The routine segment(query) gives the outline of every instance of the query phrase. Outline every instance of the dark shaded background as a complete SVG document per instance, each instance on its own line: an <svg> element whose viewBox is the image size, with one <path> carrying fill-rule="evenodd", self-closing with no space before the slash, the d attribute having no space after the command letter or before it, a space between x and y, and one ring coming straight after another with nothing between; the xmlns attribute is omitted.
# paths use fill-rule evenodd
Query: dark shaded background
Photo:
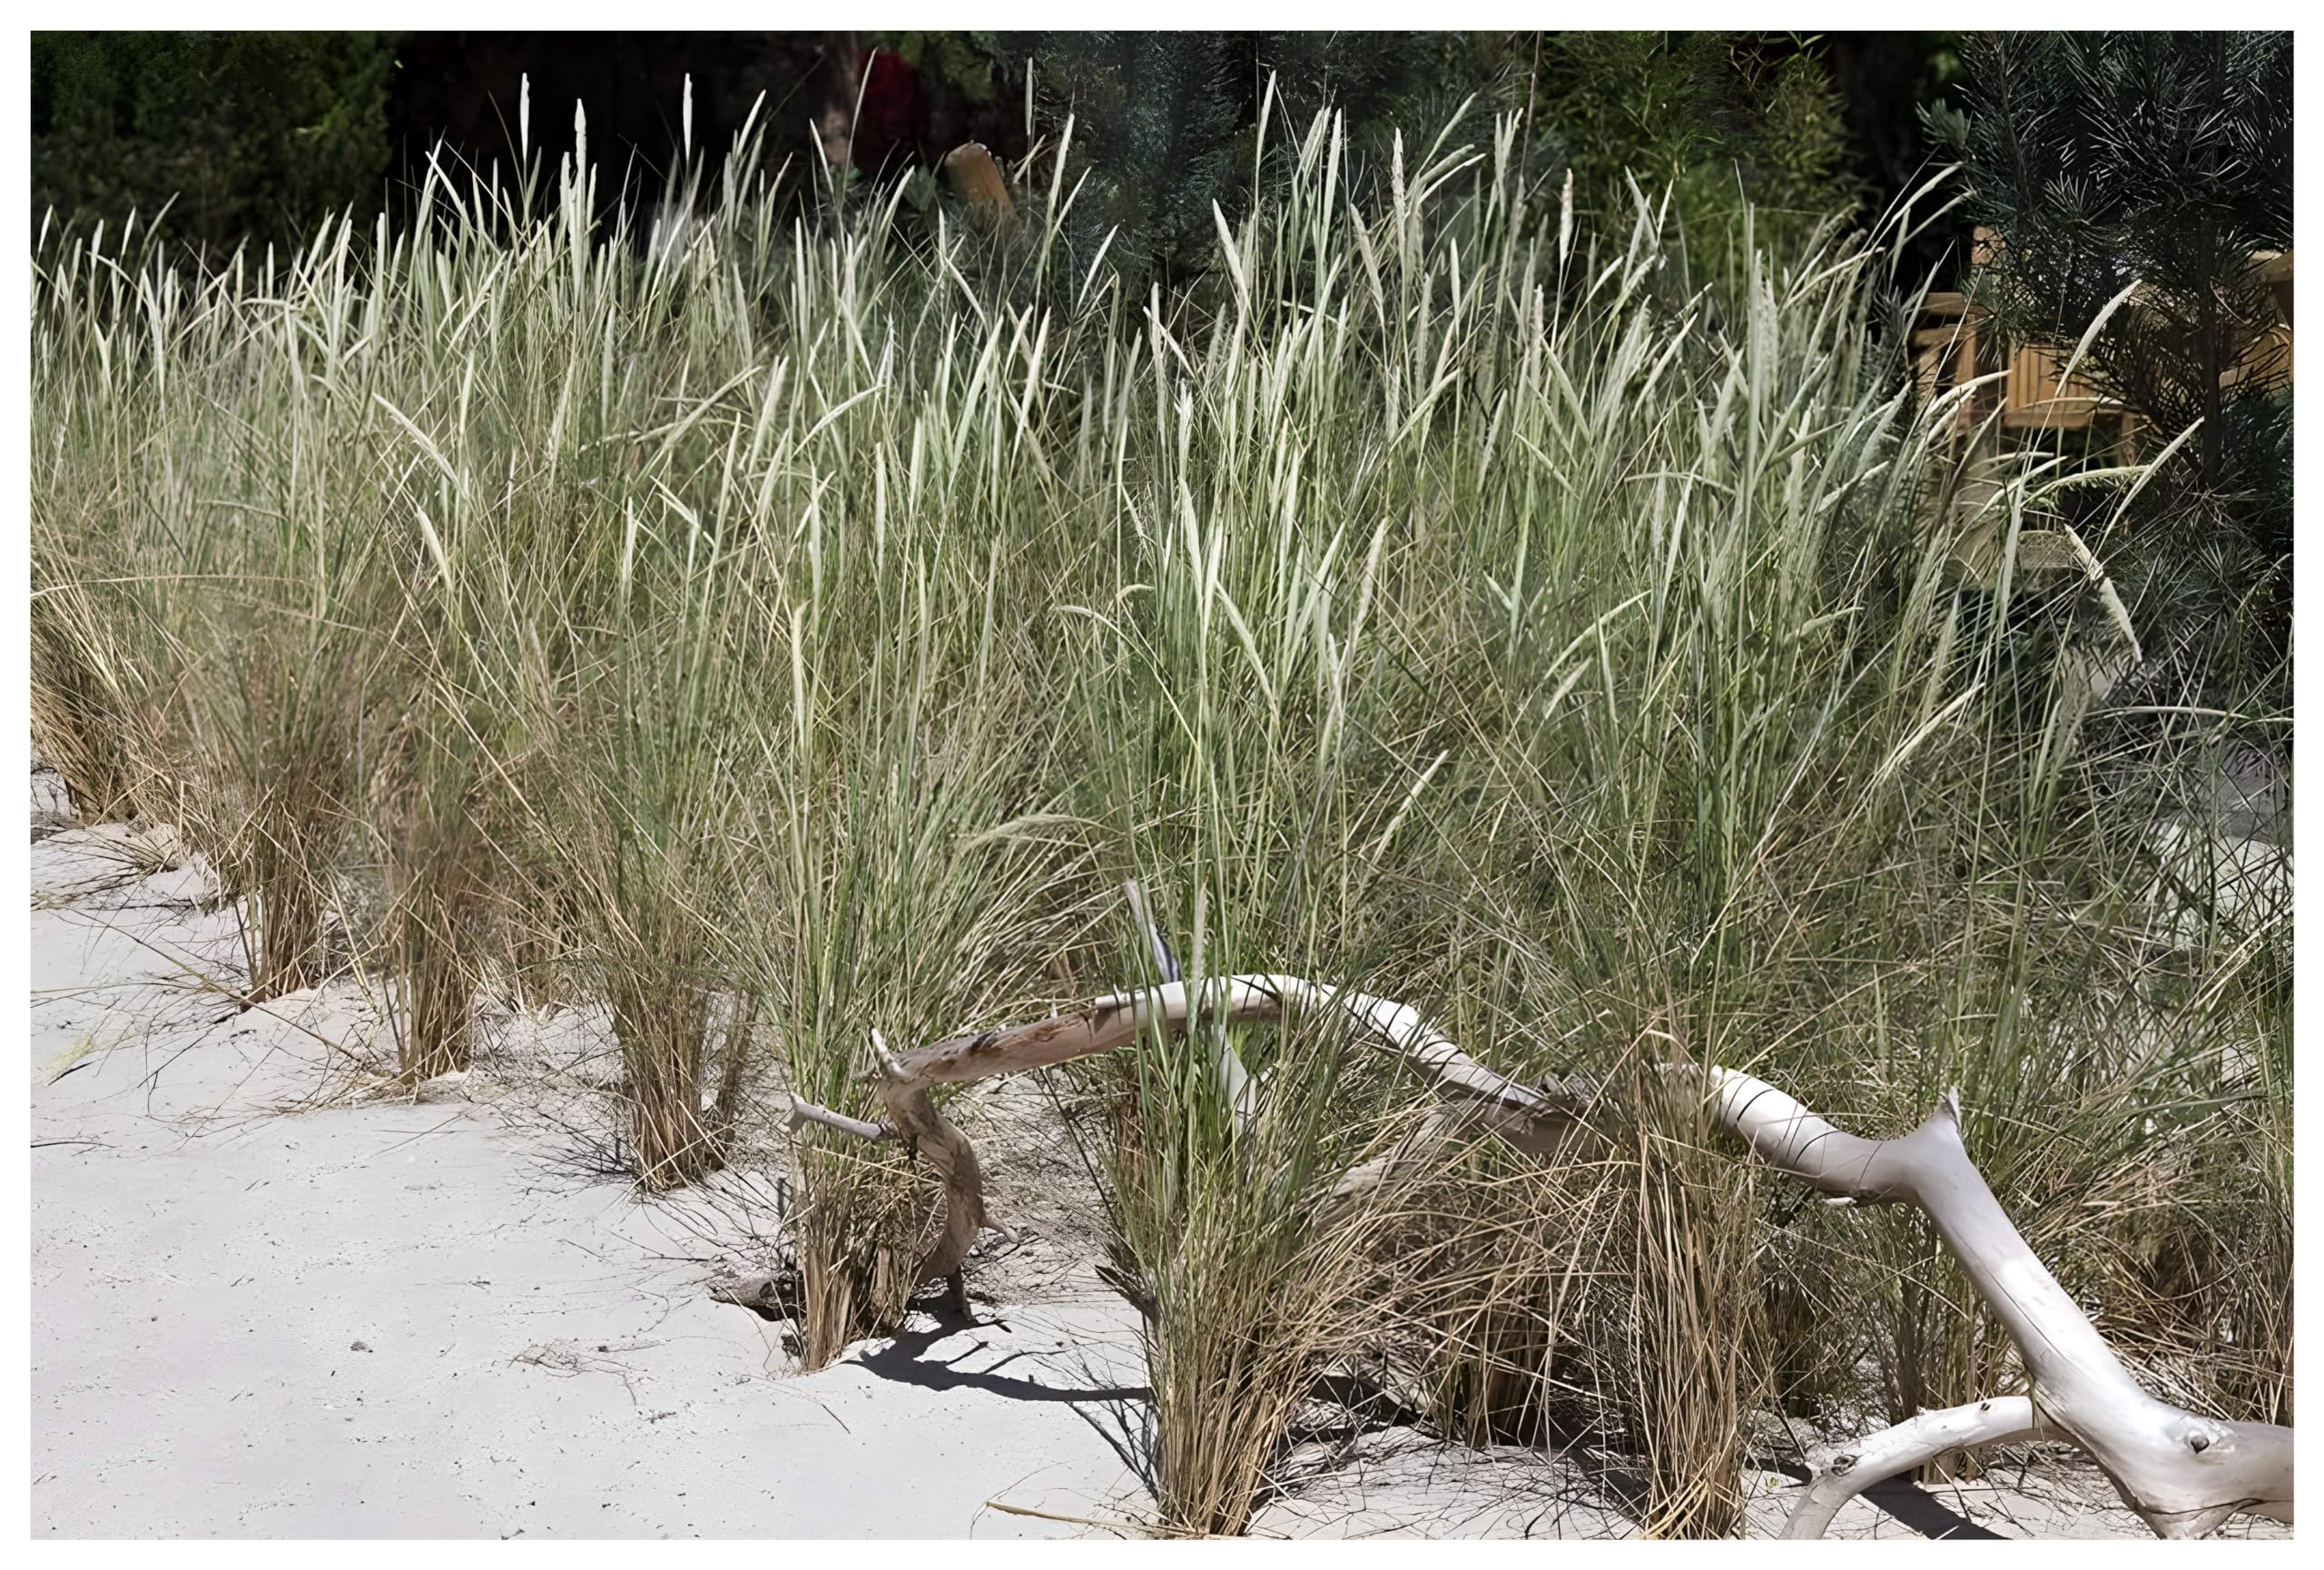
<svg viewBox="0 0 2324 1570"><path fill-rule="evenodd" d="M519 75L531 77L531 139L550 171L573 146L574 104L586 104L591 154L607 173L603 200L660 187L679 144L682 84L694 79L694 148L713 170L762 94L766 152L803 199L817 188L822 156L873 178L932 165L961 141L981 140L1005 159L1024 151L1027 69L1042 133L1078 114L1077 141L1111 186L1094 200L1165 265L1181 236L1207 232L1210 200L1232 205L1266 74L1278 73L1281 108L1302 117L1326 99L1346 109L1357 143L1382 143L1391 124L1432 128L1469 99L1474 114L1531 107L1541 133L1527 142L1539 173L1554 177L1560 162L1663 176L1688 161L1745 171L1745 185L1875 210L1911 182L1924 157L1915 108L1946 79L1947 35L1631 34L932 34L824 33L34 34L31 88L34 214L84 224L153 213L174 193L166 232L214 252L243 241L290 244L331 212L405 212L431 147L481 168L514 164Z"/></svg>

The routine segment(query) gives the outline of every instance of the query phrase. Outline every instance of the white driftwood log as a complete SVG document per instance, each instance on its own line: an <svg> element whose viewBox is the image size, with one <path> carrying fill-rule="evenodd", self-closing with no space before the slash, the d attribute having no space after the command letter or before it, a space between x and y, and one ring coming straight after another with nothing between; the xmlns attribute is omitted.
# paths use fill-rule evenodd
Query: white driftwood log
<svg viewBox="0 0 2324 1570"><path fill-rule="evenodd" d="M1786 1524L1784 1538L1820 1538L1846 1502L1879 1482L1903 1474L1947 1453L1987 1445L2055 1436L2042 1426L2029 1397L2007 1396L1926 1413L1869 1437L1823 1448L1809 1457L1816 1475Z"/></svg>
<svg viewBox="0 0 2324 1570"><path fill-rule="evenodd" d="M872 1141L882 1141L893 1139L892 1131L882 1125L846 1116L816 1104L793 1097L786 1122L787 1131L794 1135L809 1126L822 1126Z"/></svg>
<svg viewBox="0 0 2324 1570"><path fill-rule="evenodd" d="M1846 1134L1767 1082L1733 1070L1673 1065L1673 1078L1699 1079L1717 1120L1768 1163L1837 1199L1915 1204L1927 1213L1977 1290L2017 1343L2032 1391L1929 1415L1827 1453L1786 1534L1818 1536L1848 1496L1946 1451L2026 1437L2067 1439L2090 1453L2130 1506L2162 1537L2200 1537L2239 1512L2292 1521L2292 1430L2274 1425L2215 1420L2162 1403L2142 1389L2083 1311L2034 1255L1966 1155L1956 1094L1909 1135L1878 1142ZM986 1221L980 1171L970 1141L934 1110L931 1090L1115 1051L1149 1028L1177 1031L1205 1016L1236 1022L1279 1021L1297 1010L1337 1010L1359 1039L1394 1053L1427 1075L1447 1104L1395 1149L1345 1173L1328 1201L1336 1214L1384 1188L1431 1148L1477 1131L1548 1160L1558 1159L1580 1124L1587 1087L1521 1084L1474 1061L1407 1005L1290 976L1253 974L1165 984L1103 997L1071 1015L960 1036L894 1055L880 1042L873 1081L891 1124L870 1124L794 1101L791 1119L871 1139L899 1139L929 1156L947 1186L943 1233L922 1264L923 1281L956 1271Z"/></svg>
<svg viewBox="0 0 2324 1570"><path fill-rule="evenodd" d="M969 1082L999 1073L1021 1071L1118 1049L1136 1040L1142 1029L1184 1030L1190 1019L1220 1017L1229 1022L1276 1022L1300 1010L1338 1010L1361 1039L1403 1058L1425 1074L1445 1096L1496 1106L1524 1116L1509 1123L1511 1132L1541 1143L1571 1120L1575 1106L1562 1087L1534 1087L1506 1078L1474 1061L1407 1005L1286 975L1249 973L1196 982L1179 982L1108 995L1073 1014L955 1038L897 1055L892 1082L920 1086ZM1527 1132L1521 1126L1528 1121L1545 1126Z"/></svg>
<svg viewBox="0 0 2324 1570"><path fill-rule="evenodd" d="M2292 1430L2280 1426L2211 1419L2161 1402L2140 1387L2088 1318L2033 1252L1970 1160L1962 1138L1957 1092L1907 1136L1878 1142L1846 1134L1772 1086L1748 1074L1713 1067L1706 1089L1719 1121L1769 1163L1827 1193L1860 1201L1912 1203L1925 1211L1978 1292L2016 1343L2032 1387L2026 1409L2043 1434L2070 1440L2092 1455L2132 1509L2163 1538L2200 1537L2239 1512L2292 1521ZM1969 1408L1925 1416L1847 1448L1856 1458L1841 1479L1840 1498L1944 1450L2023 1434L1996 1402L2004 1432L1988 1433L1968 1417L1958 1424L1970 1438L1943 1438L1924 1456L1915 1448ZM1793 1535L1817 1535L1831 1516L1813 1486Z"/></svg>

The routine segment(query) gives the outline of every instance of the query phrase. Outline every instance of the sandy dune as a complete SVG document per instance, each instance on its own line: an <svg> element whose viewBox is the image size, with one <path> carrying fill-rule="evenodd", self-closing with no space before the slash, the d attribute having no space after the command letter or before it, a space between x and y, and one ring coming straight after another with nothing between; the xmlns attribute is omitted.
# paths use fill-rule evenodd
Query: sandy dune
<svg viewBox="0 0 2324 1570"><path fill-rule="evenodd" d="M1084 1535L1147 1512L1144 1377L1134 1313L1097 1282L1075 1250L980 1272L994 1295L963 1325L928 1318L812 1377L797 1374L775 1325L708 1295L713 1272L748 1258L750 1237L717 1193L650 1203L598 1172L491 1066L426 1100L364 1098L379 1047L378 1022L352 981L242 1014L200 982L233 973L237 938L198 869L139 857L125 828L64 829L36 775L32 918L32 1513L35 1535L1024 1536ZM1256 1528L1269 1535L1611 1535L1630 1529L1573 1469L1529 1451L1477 1455L1392 1430L1306 1451ZM2043 1486L1893 1493L1842 1517L1852 1535L2137 1533L2091 1476L2063 1472ZM1774 1494L1754 1510L1762 1532L1780 1522L1785 1502Z"/></svg>
<svg viewBox="0 0 2324 1570"><path fill-rule="evenodd" d="M986 1509L987 1499L1083 1516L1138 1487L1123 1454L1138 1377L1134 1315L1100 1289L1009 1308L1002 1326L918 1333L807 1378L795 1377L774 1325L706 1295L705 1242L674 1207L642 1205L619 1185L577 1176L485 1105L386 1103L290 1111L326 1082L330 1041L367 1043L374 1024L353 989L284 1001L271 1020L189 990L182 974L233 954L231 918L186 908L201 880L182 870L112 888L119 865L76 832L33 847L35 891L92 890L33 917L33 1517L36 1535L1055 1535L1083 1528Z"/></svg>

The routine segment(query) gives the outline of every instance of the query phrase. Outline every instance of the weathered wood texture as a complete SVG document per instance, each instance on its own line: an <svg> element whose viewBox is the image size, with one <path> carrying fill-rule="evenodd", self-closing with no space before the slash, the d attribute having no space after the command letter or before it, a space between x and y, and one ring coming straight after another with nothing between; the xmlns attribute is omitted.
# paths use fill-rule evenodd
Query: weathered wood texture
<svg viewBox="0 0 2324 1570"><path fill-rule="evenodd" d="M2094 1457L2129 1506L2162 1537L2200 1537L2239 1512L2292 1520L2292 1435L2289 1427L2208 1418L2163 1403L2142 1390L2084 1313L2028 1246L1967 1156L1956 1094L1908 1135L1879 1141L1847 1134L1765 1081L1725 1068L1665 1065L1673 1083L1695 1082L1717 1121L1768 1163L1833 1197L1861 1203L1913 1203L1926 1212L1982 1298L2017 1343L2031 1391L1922 1417L1827 1454L1786 1535L1818 1536L1847 1497L1947 1450L2034 1436L2072 1441ZM1101 998L1071 1015L963 1035L893 1055L881 1043L870 1075L891 1121L874 1125L795 1101L791 1119L870 1139L900 1139L929 1160L947 1187L947 1212L939 1239L921 1266L922 1280L954 1273L987 1223L980 1171L971 1142L935 1110L931 1091L1118 1049L1149 1030L1177 1032L1196 1020L1279 1021L1301 1011L1339 1013L1354 1041L1398 1055L1428 1079L1444 1104L1395 1148L1347 1171L1325 1201L1328 1216L1362 1205L1449 1141L1491 1135L1544 1160L1559 1160L1579 1131L1595 1091L1586 1083L1525 1085L1475 1061L1407 1005L1286 975L1248 974L1192 983L1177 981Z"/></svg>

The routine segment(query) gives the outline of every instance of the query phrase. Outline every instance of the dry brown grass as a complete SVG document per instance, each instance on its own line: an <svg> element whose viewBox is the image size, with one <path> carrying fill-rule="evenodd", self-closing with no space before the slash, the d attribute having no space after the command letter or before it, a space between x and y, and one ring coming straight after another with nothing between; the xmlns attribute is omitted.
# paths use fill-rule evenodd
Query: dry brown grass
<svg viewBox="0 0 2324 1570"><path fill-rule="evenodd" d="M69 582L53 587L32 600L30 611L30 719L34 746L64 781L74 813L84 823L103 822L134 815L137 773L133 754L122 730L131 712L123 676L110 653L105 622L84 585Z"/></svg>
<svg viewBox="0 0 2324 1570"><path fill-rule="evenodd" d="M387 908L379 919L379 943L386 964L398 983L393 1019L400 1074L414 1081L469 1068L473 1047L474 995L489 941L486 929L491 914L487 897L494 858L494 841L475 793L439 760L415 758L408 751L381 770L370 800L371 824L378 837ZM413 736L409 750L428 747L426 738Z"/></svg>
<svg viewBox="0 0 2324 1570"><path fill-rule="evenodd" d="M794 1190L802 1199L787 1221L803 1286L798 1354L803 1369L828 1367L853 1342L898 1326L919 1285L918 1271L938 1199L900 1152L852 1143L830 1145L811 1134L793 1151Z"/></svg>
<svg viewBox="0 0 2324 1570"><path fill-rule="evenodd" d="M710 994L694 955L682 942L665 945L645 943L621 952L606 965L605 981L623 1061L627 1146L639 1182L649 1191L675 1188L695 1180L718 1166L717 1144L704 1114L703 1093L710 1031Z"/></svg>
<svg viewBox="0 0 2324 1570"><path fill-rule="evenodd" d="M1633 1150L1635 1198L1627 1240L1634 1245L1619 1407L1645 1477L1642 1531L1659 1537L1711 1538L1738 1535L1743 1521L1742 1466L1748 1437L1747 1419L1765 1396L1768 1381L1758 1256L1760 1225L1751 1167L1705 1147L1698 1127L1641 1124Z"/></svg>
<svg viewBox="0 0 2324 1570"><path fill-rule="evenodd" d="M316 737L305 745L270 750L270 758L216 792L214 798L240 803L210 852L225 887L242 894L238 909L249 982L247 999L259 1002L316 986L330 970L328 882L349 826L340 793L346 760L336 737Z"/></svg>
<svg viewBox="0 0 2324 1570"><path fill-rule="evenodd" d="M1166 1527L1181 1532L1236 1535L1246 1528L1269 1468L1281 1455L1294 1416L1314 1392L1319 1373L1368 1340L1376 1320L1378 1298L1358 1230L1344 1228L1294 1239L1281 1236L1282 1218L1261 1216L1252 1204L1211 1189L1177 1212L1178 1246L1147 1283L1160 1311L1147 1329L1157 1452L1157 1515Z"/></svg>

